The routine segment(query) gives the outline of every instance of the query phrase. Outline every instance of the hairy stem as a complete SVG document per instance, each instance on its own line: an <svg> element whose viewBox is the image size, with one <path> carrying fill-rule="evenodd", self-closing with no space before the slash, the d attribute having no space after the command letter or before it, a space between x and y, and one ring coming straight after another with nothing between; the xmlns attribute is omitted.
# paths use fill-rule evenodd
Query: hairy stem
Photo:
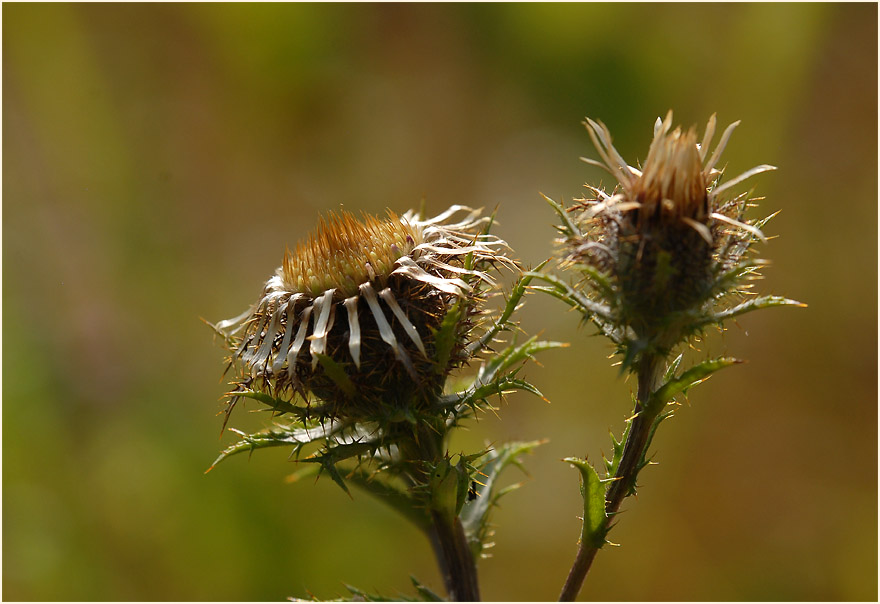
<svg viewBox="0 0 880 604"><path fill-rule="evenodd" d="M604 529L608 530L610 523L625 498L632 492L649 444L654 423L664 406L664 401L653 400L652 395L658 388L664 364L664 357L657 355L645 355L638 364L638 393L634 417L624 445L624 451L614 477L606 493L605 510L606 516ZM579 545L576 557L559 597L559 601L574 601L578 594L599 548L582 541Z"/></svg>
<svg viewBox="0 0 880 604"><path fill-rule="evenodd" d="M432 511L433 528L431 538L448 594L451 601L480 601L476 566L460 519L457 516L451 524L440 514Z"/></svg>

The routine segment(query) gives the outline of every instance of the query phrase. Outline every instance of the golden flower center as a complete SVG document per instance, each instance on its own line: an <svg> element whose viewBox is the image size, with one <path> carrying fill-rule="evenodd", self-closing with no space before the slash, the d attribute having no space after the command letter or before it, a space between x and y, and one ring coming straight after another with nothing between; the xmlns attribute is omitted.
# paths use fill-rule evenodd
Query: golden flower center
<svg viewBox="0 0 880 604"><path fill-rule="evenodd" d="M675 131L655 138L651 146L643 168L642 174L634 184L635 197L649 216L655 213L659 205L661 212L703 220L707 189L696 134L693 128L682 134L679 127Z"/></svg>
<svg viewBox="0 0 880 604"><path fill-rule="evenodd" d="M348 297L358 294L358 286L379 276L388 276L394 269L394 262L402 256L409 254L421 239L420 231L389 211L389 218L384 220L365 215L362 221L342 210L339 215L331 211L326 218L322 217L316 230L309 235L308 239L297 244L295 252L286 251L280 275L286 288L290 291L306 293L317 296L330 289L337 289L337 294Z"/></svg>

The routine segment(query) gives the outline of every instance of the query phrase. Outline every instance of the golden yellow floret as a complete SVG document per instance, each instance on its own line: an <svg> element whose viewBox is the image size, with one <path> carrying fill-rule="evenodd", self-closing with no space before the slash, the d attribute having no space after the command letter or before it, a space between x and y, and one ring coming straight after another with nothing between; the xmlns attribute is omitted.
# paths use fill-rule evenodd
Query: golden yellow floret
<svg viewBox="0 0 880 604"><path fill-rule="evenodd" d="M383 220L366 214L361 221L344 210L339 213L332 212L320 219L317 229L304 241L298 242L295 252L286 249L280 276L289 291L306 293L317 296L330 289L336 289L340 296L351 296L357 294L359 285L382 276L388 276L394 269L394 264L401 256L409 254L421 239L419 230L390 211L388 218Z"/></svg>

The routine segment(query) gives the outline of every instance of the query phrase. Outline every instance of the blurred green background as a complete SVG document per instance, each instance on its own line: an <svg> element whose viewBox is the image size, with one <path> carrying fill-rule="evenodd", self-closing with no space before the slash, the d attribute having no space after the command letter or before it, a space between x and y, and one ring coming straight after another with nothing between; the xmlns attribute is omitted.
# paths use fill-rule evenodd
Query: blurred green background
<svg viewBox="0 0 880 604"><path fill-rule="evenodd" d="M607 177L577 158L596 155L580 122L587 115L608 123L620 151L632 164L646 155L655 118L674 108L676 123L702 126L713 111L722 125L742 119L725 155L731 175L765 162L781 169L750 181L766 199L760 213L783 210L766 230L777 236L761 252L774 261L759 289L808 301L809 309L773 309L747 316L702 344L698 356L729 354L749 360L702 385L657 436L656 460L610 538L623 546L601 552L580 597L601 600L877 600L877 8L876 4L480 5L8 4L3 5L3 592L6 600L281 600L289 596L337 597L346 583L388 594L411 593L409 574L442 591L429 544L401 518L360 492L350 499L328 479L289 485L284 478L296 468L281 450L233 459L206 476L202 473L232 434L219 441L222 352L199 317L216 320L236 315L254 300L283 255L329 209L401 212L425 199L431 212L456 202L499 208L499 234L532 266L551 255L553 214L538 192L566 201ZM577 472L558 460L572 454L598 460L629 410L629 384L609 364L610 347L554 299L531 296L521 315L524 330L573 343L570 349L545 353L525 374L552 402L512 395L498 417L484 416L452 446L472 450L488 441L552 439L526 460L530 475L498 512L495 555L480 564L483 596L491 600L555 600L575 553L580 503ZM257 430L268 416L236 412L230 425Z"/></svg>

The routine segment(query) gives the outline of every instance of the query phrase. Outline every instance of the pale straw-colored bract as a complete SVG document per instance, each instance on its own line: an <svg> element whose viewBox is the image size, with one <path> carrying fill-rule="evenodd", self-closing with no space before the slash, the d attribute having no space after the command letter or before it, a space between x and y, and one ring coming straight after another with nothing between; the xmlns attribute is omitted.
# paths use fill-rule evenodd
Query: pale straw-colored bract
<svg viewBox="0 0 880 604"><path fill-rule="evenodd" d="M627 164L612 144L610 132L605 125L588 118L584 124L602 161L580 158L587 163L600 167L613 175L621 187L610 196L600 189L589 187L600 197L587 211L587 219L608 212L615 213L638 209L640 219L645 220L658 213L681 220L695 230L711 245L713 241L711 229L713 223L721 223L741 229L763 240L764 236L759 229L724 213L722 197L730 190L752 176L776 168L764 163L720 184L722 171L716 168L734 130L741 122L736 121L725 129L711 156L708 152L716 131L716 115L712 115L707 124L703 138L698 144L694 128L683 133L679 127L672 131L672 111L663 119L657 118L654 128L654 137L642 170Z"/></svg>

